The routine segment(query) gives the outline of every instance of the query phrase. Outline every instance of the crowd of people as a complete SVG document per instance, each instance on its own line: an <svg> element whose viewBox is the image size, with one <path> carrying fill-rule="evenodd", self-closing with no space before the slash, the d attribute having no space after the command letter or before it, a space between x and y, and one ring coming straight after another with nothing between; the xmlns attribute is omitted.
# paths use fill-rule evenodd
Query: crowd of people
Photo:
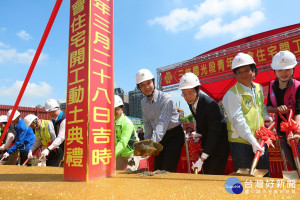
<svg viewBox="0 0 300 200"><path fill-rule="evenodd" d="M264 104L264 98L262 86L254 81L258 71L254 60L250 55L243 53L238 53L234 58L232 62L232 70L237 81L235 85L226 92L222 102L225 112L223 112L218 103L204 93L200 91L200 82L197 76L190 71L182 76L179 83L179 88L196 122L196 132L202 136L201 143L203 150L197 162L193 163L192 169L197 169L206 174L224 174L225 169L229 154L231 153L235 170L242 168L250 168L256 151L261 151L261 156L257 168L260 169L269 169L269 165L268 146L261 147L255 134L260 128L265 126L265 122L272 123L273 120L268 113L275 113L276 120L279 112L286 115L291 108L294 112L294 119L300 125L300 94L298 91L300 82L294 79L293 75L297 61L294 54L286 50L278 52L273 58L271 66L274 71L277 78L270 83L268 95L268 103L267 108ZM158 142L164 147L162 152L155 158L154 169L167 170L175 173L184 140L184 134L174 101L170 95L155 88L155 80L153 75L148 69L140 69L136 75L136 85L145 96L142 100L143 119L145 130L144 138ZM294 137L286 136L286 134L280 130L280 121L278 121L277 134L283 139L281 140L283 151L289 162L292 169L297 169L293 163L291 149L288 145L290 139L295 139L298 143L300 130L295 131Z"/></svg>
<svg viewBox="0 0 300 200"><path fill-rule="evenodd" d="M0 150L3 152L3 158L7 159L6 165L14 165L18 164L23 165L32 165L27 161L35 156L39 156L39 159L44 158L46 166L59 166L60 162L63 160L64 154L65 126L66 121L64 112L60 110L59 103L54 99L48 99L45 104L45 109L51 118L53 120L47 120L41 119L37 116L32 114L27 115L24 119L20 117L21 113L17 110L15 112L10 126L5 136ZM7 115L1 115L0 119L1 134L7 124L8 119L12 113L12 109L8 111ZM37 155L37 151L38 147L42 149L41 155Z"/></svg>
<svg viewBox="0 0 300 200"><path fill-rule="evenodd" d="M300 130L294 131L294 137L288 136L280 129L280 120L278 113L285 115L292 109L295 121L300 125L300 94L299 90L300 82L292 78L297 63L295 55L288 51L280 51L273 58L271 66L277 78L270 82L268 96L267 106L264 105L264 98L262 86L254 81L258 71L254 60L250 55L243 53L237 53L232 62L232 70L237 81L235 85L227 91L222 101L225 113L218 103L201 91L199 78L191 72L183 74L178 85L184 99L187 103L196 123L196 134L201 134L201 145L203 149L202 153L192 167L193 170L197 169L203 173L220 175L224 174L229 154L231 154L235 170L242 168L250 168L256 151L261 151L261 155L257 169L269 169L268 145L261 147L255 133L260 127L264 126L267 120L270 124L273 120L268 113L274 113L277 121L277 133L280 137L281 147L292 169L296 169L289 141L294 138L297 143L300 137ZM150 139L162 145L164 149L155 157L154 170L164 170L172 172L176 172L182 148L185 141L185 135L175 103L170 94L161 91L155 88L155 80L153 74L147 69L140 69L136 75L136 87L146 96L141 100L144 128L140 127L136 131L132 122L124 113L124 104L121 98L115 94L114 114L115 118L115 146L116 170L137 170L142 157L134 155L134 143L141 140ZM41 156L47 158L46 166L58 166L64 156L65 125L66 121L64 112L60 110L58 102L50 98L45 104L45 108L52 120L44 120L35 115L31 114L22 119L19 111L16 111L0 149L3 153L3 157L7 159L7 164L16 164L18 158L21 165L28 159L34 157L38 148L42 148ZM0 116L0 127L3 131L8 119L13 111L9 110L7 115ZM190 137L193 130L189 129L187 133Z"/></svg>

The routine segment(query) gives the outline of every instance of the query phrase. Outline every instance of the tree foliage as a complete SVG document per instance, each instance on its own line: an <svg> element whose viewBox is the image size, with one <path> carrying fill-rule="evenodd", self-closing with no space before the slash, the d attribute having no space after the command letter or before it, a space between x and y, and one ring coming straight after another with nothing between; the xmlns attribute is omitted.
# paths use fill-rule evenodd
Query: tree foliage
<svg viewBox="0 0 300 200"><path fill-rule="evenodd" d="M186 117L182 117L180 118L182 122L194 122L194 118L192 114L191 114Z"/></svg>

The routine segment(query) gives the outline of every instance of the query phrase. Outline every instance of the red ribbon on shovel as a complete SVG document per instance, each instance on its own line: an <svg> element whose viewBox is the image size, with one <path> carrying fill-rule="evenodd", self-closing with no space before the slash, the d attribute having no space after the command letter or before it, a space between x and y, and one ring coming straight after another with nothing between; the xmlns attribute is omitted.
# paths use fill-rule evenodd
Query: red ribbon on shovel
<svg viewBox="0 0 300 200"><path fill-rule="evenodd" d="M271 140L275 141L279 139L279 138L275 133L270 130L275 126L276 122L273 122L268 128L262 127L261 126L260 130L255 132L256 135L259 140L260 138L260 142L259 144L263 149L265 142L268 146L269 148L270 144L273 148L274 146ZM255 155L255 158L259 158L261 155L261 151L258 150Z"/></svg>
<svg viewBox="0 0 300 200"><path fill-rule="evenodd" d="M274 147L273 143L272 145L272 140L277 140L278 138L278 137L275 133L270 130L275 126L276 122L273 122L268 128L262 127L257 131L255 131L255 133L258 139L260 139L259 145L263 148L266 142L269 148L270 145ZM257 150L251 166L250 173L252 175L254 175L256 167L258 163L259 159L261 155L261 151L259 150Z"/></svg>
<svg viewBox="0 0 300 200"><path fill-rule="evenodd" d="M290 109L289 108L290 114L289 112L288 121L280 112L278 113L280 117L281 117L283 121L280 125L281 131L286 132L286 136L290 135L292 137L294 136L293 132L299 129L299 124L298 124L292 119L293 113L294 112ZM290 141L292 152L294 157L298 157L299 159L299 154L297 149L297 145L294 139L290 140Z"/></svg>
<svg viewBox="0 0 300 200"><path fill-rule="evenodd" d="M282 131L286 132L286 136L290 135L292 138L294 135L294 131L299 129L299 125L292 119L293 113L292 109L289 109L290 112L287 120L283 116L280 112L278 113L281 118L282 118L283 122L282 121L280 125L281 131ZM291 139L290 142L290 144L292 151L295 163L297 170L298 175L300 178L300 159L297 147L297 143L296 145L295 139Z"/></svg>

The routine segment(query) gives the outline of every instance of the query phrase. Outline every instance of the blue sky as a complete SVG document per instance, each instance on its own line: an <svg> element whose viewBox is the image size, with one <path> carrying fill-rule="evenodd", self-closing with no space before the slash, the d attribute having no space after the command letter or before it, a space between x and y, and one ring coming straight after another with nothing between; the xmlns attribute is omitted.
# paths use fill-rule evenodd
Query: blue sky
<svg viewBox="0 0 300 200"><path fill-rule="evenodd" d="M148 68L156 77L156 69L171 64L186 60L219 46L250 35L277 28L298 23L300 18L300 1L296 0L283 1L279 0L202 0L115 0L114 16L115 68L115 87L122 87L126 93L135 88L135 73L142 68ZM0 84L0 104L13 105L30 65L31 61L39 43L56 0L7 0L0 0L0 67L1 71ZM67 73L69 11L70 1L64 0L44 48L39 61L34 71L27 89L20 104L26 106L35 106L39 104L43 105L48 98L54 98L65 102L66 95ZM183 109L189 113L188 109L179 91L171 92L175 100Z"/></svg>

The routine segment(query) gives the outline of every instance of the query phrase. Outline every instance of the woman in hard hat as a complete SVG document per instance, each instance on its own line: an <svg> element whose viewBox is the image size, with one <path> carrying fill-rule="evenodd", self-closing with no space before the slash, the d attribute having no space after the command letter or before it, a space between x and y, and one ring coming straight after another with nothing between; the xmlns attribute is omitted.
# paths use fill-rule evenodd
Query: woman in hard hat
<svg viewBox="0 0 300 200"><path fill-rule="evenodd" d="M201 142L203 149L203 151L200 157L196 163L193 163L192 169L195 170L197 167L199 173L203 164L203 172L206 174L224 175L229 153L228 138L226 124L226 119L221 109L217 103L212 99L208 96L200 92L200 82L198 78L194 73L188 72L182 76L179 83L179 87L182 91L182 95L188 104L190 109L193 116L196 121L196 128L197 132L202 134Z"/></svg>
<svg viewBox="0 0 300 200"><path fill-rule="evenodd" d="M140 158L139 156L134 156L133 153L134 153L133 144L139 140L133 125L132 121L123 113L124 111L124 105L122 99L117 95L115 95L115 102L114 106L115 110L115 135L116 139L115 143L116 143L115 147L116 165L116 169L119 170L125 170L123 169L134 171L138 169Z"/></svg>
<svg viewBox="0 0 300 200"><path fill-rule="evenodd" d="M60 110L60 107L58 101L54 99L48 99L45 104L45 109L50 117L52 118L52 122L54 126L54 129L56 137L49 147L42 151L42 155L46 156L44 157L48 156L51 151L58 148L58 147L64 152L65 131L66 117L64 112Z"/></svg>
<svg viewBox="0 0 300 200"><path fill-rule="evenodd" d="M143 116L143 120L145 132L144 139L151 139L155 142L159 143L163 146L163 150L155 158L154 166L154 170L164 170L172 172L177 172L177 165L179 161L181 150L185 139L185 135L181 125L181 122L177 111L176 106L171 96L168 94L158 90L155 88L154 77L152 73L147 69L142 69L137 72L136 77L136 82L137 86L140 90L145 96L141 101L142 110Z"/></svg>
<svg viewBox="0 0 300 200"><path fill-rule="evenodd" d="M23 118L20 117L20 111L16 110L12 120L12 125L14 125L14 128L16 132L16 143L11 147L8 150L3 156L8 158L10 154L14 154L15 152L20 151L20 162L21 166L27 159L27 156L30 149L34 142L35 138L35 137L33 130L29 126L27 129ZM7 118L9 118L13 110L9 110L7 114Z"/></svg>
<svg viewBox="0 0 300 200"><path fill-rule="evenodd" d="M272 120L267 113L264 104L262 85L252 82L257 74L256 64L250 55L243 53L238 53L232 61L232 71L233 71L238 82L230 89L229 89L223 98L223 104L227 117L227 121L228 137L231 155L232 156L235 172L240 168L250 168L255 154L258 150L262 152L257 168L260 169L269 169L269 161L267 144L262 148L259 144L256 138L255 131L259 130L261 126L264 126L264 120Z"/></svg>
<svg viewBox="0 0 300 200"><path fill-rule="evenodd" d="M16 132L14 129L13 125L10 125L5 136L3 144L0 147L0 151L2 151L6 152L15 142ZM1 115L0 118L0 133L1 131L0 138L4 130L7 123L8 119L6 115ZM8 165L15 165L17 161L18 155L17 157L17 153L14 153L14 155L10 155L7 162L5 163Z"/></svg>
<svg viewBox="0 0 300 200"><path fill-rule="evenodd" d="M33 157L32 152L33 152L41 145L43 145L43 149L47 149L52 143L55 139L56 137L53 124L50 120L45 120L38 118L36 115L30 114L24 118L25 123L27 127L30 126L34 131L35 129L35 141L28 154L28 158L32 158ZM63 152L61 148L56 148L52 151L50 151L46 161L46 166L59 166L60 161L63 159Z"/></svg>
<svg viewBox="0 0 300 200"><path fill-rule="evenodd" d="M278 52L273 58L272 61L271 66L274 71L277 79L270 82L267 105L267 111L271 113L276 113L275 116L277 120L277 133L281 138L280 142L280 146L284 153L287 159L289 164L292 169L297 169L293 161L293 156L291 148L288 146L287 141L286 134L280 130L280 124L282 120L277 113L279 112L285 115L289 112L289 108L293 109L294 114L294 118L297 123L300 124L300 92L299 90L300 82L293 78L294 71L297 64L296 58L294 54L286 50ZM299 135L300 131L298 129L294 132ZM299 146L298 149L299 152Z"/></svg>

